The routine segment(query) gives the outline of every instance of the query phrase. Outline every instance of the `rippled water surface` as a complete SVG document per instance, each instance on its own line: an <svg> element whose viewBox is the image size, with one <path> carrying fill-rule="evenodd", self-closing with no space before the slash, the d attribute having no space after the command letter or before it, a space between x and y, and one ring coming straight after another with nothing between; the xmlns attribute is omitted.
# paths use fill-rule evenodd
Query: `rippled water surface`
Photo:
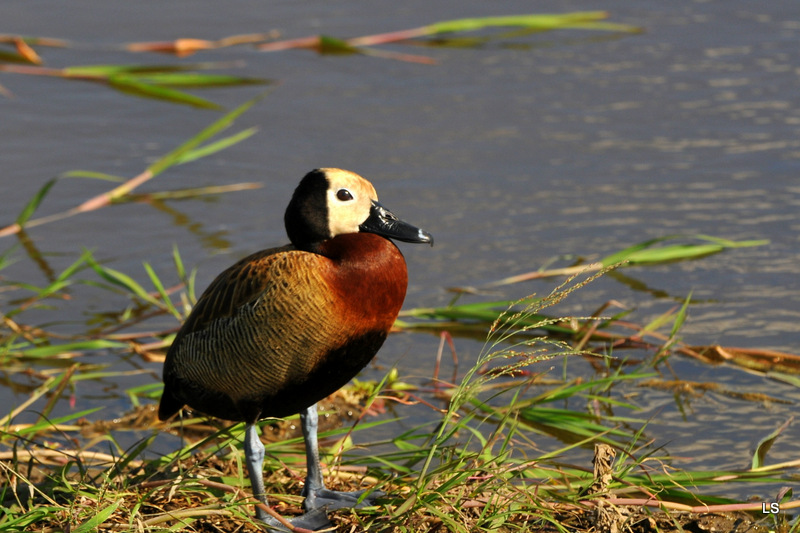
<svg viewBox="0 0 800 533"><path fill-rule="evenodd" d="M352 169L374 182L384 205L436 235L435 248L403 245L411 278L406 307L446 304L452 296L445 287L480 284L552 263L568 265L572 257L598 258L645 239L673 234L706 234L735 240L768 239L770 245L734 250L695 261L624 270L625 279L606 277L574 295L559 311L587 315L612 298L635 310L631 319L644 324L690 294L695 302L683 332L685 341L800 352L800 13L794 0L703 2L610 1L590 4L608 11L612 21L643 27L643 34L621 34L570 30L489 40L477 46L386 46L390 50L429 56L435 66L367 56L320 56L304 49L265 54L246 47L225 48L185 59L123 52L121 43L187 37L218 39L229 35L277 30L286 38L318 34L351 37L420 26L440 20L474 16L581 10L588 6L576 1L524 2L254 2L173 1L168 4L5 0L0 7L0 32L61 38L75 45L44 52L48 66L214 61L231 62L230 73L273 79L272 92L237 121L237 127L258 126L259 134L212 157L171 169L143 187L143 192L255 181L264 187L203 200L121 205L29 230L30 239L57 273L89 248L115 268L147 281L142 261L168 275L174 243L189 266L198 265L198 287L203 287L222 269L248 252L286 242L281 216L292 190L305 171L325 165ZM219 117L217 113L129 95L86 82L0 73L0 84L14 96L0 99L1 175L0 226L9 223L45 181L68 170L83 169L130 177ZM633 392L642 418L654 417L647 434L688 467L746 468L755 443L792 415L794 404L762 404L714 393L677 401L673 394L643 388ZM720 383L732 391L770 394L792 402L800 400L797 388L732 368L707 366L675 357L671 369L679 378ZM377 359L382 366L397 364L403 375L419 380L430 376L439 339L421 334L392 336ZM87 287L76 287L75 305L58 304L55 310L32 311L24 318L69 333L96 313L125 306ZM125 382L80 383L77 407L105 405L105 418L131 408L122 391L160 375L160 366L127 358L114 368L143 367L154 372ZM70 179L59 182L39 209L44 215L70 208L107 187L92 180ZM791 426L770 452L772 462L796 459L800 451L800 426ZM195 92L231 108L263 91L263 86ZM45 273L19 252L17 262L2 273L7 278L45 284ZM498 299L551 290L555 280L507 286L490 295ZM457 338L456 347L465 362L475 358L482 344ZM18 404L27 396L0 388L1 403ZM16 243L4 238L0 251ZM177 325L164 317L160 327Z"/></svg>

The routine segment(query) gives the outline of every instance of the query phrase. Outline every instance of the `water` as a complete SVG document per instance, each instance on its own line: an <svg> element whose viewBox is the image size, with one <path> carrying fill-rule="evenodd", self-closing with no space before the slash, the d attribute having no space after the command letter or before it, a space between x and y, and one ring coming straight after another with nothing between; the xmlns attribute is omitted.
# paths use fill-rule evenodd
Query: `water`
<svg viewBox="0 0 800 533"><path fill-rule="evenodd" d="M631 283L608 277L579 292L560 310L585 315L612 298L636 310L632 318L643 324L672 307L691 292L695 301L683 333L686 342L797 351L800 310L800 55L800 14L792 0L755 3L742 1L602 2L613 21L641 26L647 31L636 35L565 31L491 41L477 48L390 46L385 48L436 58L434 66L361 56L322 56L300 50L267 54L244 47L225 48L186 59L122 52L120 43L186 37L217 39L228 35L279 30L286 39L320 33L343 37L366 35L460 17L585 9L579 2L460 2L457 7L423 2L237 3L232 9L210 1L175 1L164 5L86 1L72 3L7 1L0 6L1 32L69 39L74 47L41 50L49 66L217 61L243 61L230 73L276 80L272 93L238 120L236 128L259 126L258 135L203 161L176 167L141 188L141 192L255 181L264 183L261 189L205 200L115 206L29 231L33 243L56 273L74 261L85 246L113 267L145 281L144 260L168 277L173 244L178 244L187 265L197 265L200 289L231 262L255 250L284 243L282 212L298 179L313 167L336 166L356 171L374 182L383 202L397 214L435 234L435 248L403 246L411 278L406 307L446 304L451 297L445 287L480 284L576 256L598 258L649 238L673 234L707 234L735 240L769 239L770 245L736 250L696 261L625 270ZM2 151L0 223L9 223L45 181L68 170L85 169L130 177L214 120L219 114L123 94L89 82L4 74L0 83L16 96L0 100ZM763 405L709 392L680 409L671 393L641 389L636 394L642 417L655 416L648 432L687 468L747 467L754 444L792 415L793 405ZM797 402L797 388L727 367L710 367L676 357L672 369L681 378L720 383L731 390L764 393ZM393 336L377 359L420 380L430 376L439 339L422 335ZM31 323L56 322L51 329L69 333L94 313L121 308L106 292L76 286L75 306L59 304L57 311L32 311L24 316ZM106 418L131 407L121 392L134 384L154 381L149 373L122 383L80 384L78 406L106 405ZM66 210L107 187L92 180L64 179L51 191L38 214ZM794 460L800 451L800 430L795 424L772 446L770 461ZM261 87L195 91L230 108L263 91ZM45 274L22 255L3 275L44 285ZM498 299L551 290L554 280L506 287L490 295ZM463 360L475 359L481 343L457 338L456 345ZM113 368L143 368L158 376L160 366L129 358ZM1 389L2 402L20 403L27 395ZM177 323L165 318L155 326L172 327Z"/></svg>

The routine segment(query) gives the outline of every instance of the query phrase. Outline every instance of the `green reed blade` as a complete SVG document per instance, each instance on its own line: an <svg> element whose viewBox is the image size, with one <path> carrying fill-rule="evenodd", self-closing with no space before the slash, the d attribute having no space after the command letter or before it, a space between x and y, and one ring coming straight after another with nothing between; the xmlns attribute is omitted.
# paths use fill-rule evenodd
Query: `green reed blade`
<svg viewBox="0 0 800 533"><path fill-rule="evenodd" d="M44 198L57 181L57 178L53 178L46 182L26 205L16 220L16 223L22 226L27 222L44 199Z"/></svg>
<svg viewBox="0 0 800 533"><path fill-rule="evenodd" d="M588 29L613 29L617 31L639 31L638 27L616 24L607 28L600 21L608 17L608 13L600 11L591 12L579 12L560 14L531 14L508 16L501 16L457 19L435 23L424 28L431 34L463 32L479 30L492 27L519 27L544 31L563 28L574 27Z"/></svg>
<svg viewBox="0 0 800 533"><path fill-rule="evenodd" d="M146 74L135 75L136 79L143 83L154 85L176 87L192 87L196 88L268 84L269 80L254 78L248 78L230 75L189 72L155 72Z"/></svg>
<svg viewBox="0 0 800 533"><path fill-rule="evenodd" d="M190 151L186 153L176 161L176 165L190 162L208 156L225 149L250 137L258 131L258 127L252 127L238 133L221 139Z"/></svg>
<svg viewBox="0 0 800 533"><path fill-rule="evenodd" d="M41 411L39 416L39 420L46 420L61 397L66 387L70 384L73 374L80 368L80 364L73 364L63 373L57 378L57 383L52 392L45 406Z"/></svg>
<svg viewBox="0 0 800 533"><path fill-rule="evenodd" d="M108 78L107 81L110 86L124 92L136 95L168 101L174 103L183 104L201 108L217 110L223 108L220 105L203 98L187 93L166 87L147 83L142 81L138 77L119 74Z"/></svg>
<svg viewBox="0 0 800 533"><path fill-rule="evenodd" d="M92 339L94 340L81 341L59 344L42 346L21 350L15 350L8 352L14 355L18 355L30 358L37 358L45 359L70 353L114 349L127 348L128 344L123 342L101 339Z"/></svg>
<svg viewBox="0 0 800 533"><path fill-rule="evenodd" d="M754 470L765 466L766 455L779 436L784 432L793 421L794 417L792 416L780 426L758 442L757 446L752 458L751 467Z"/></svg>
<svg viewBox="0 0 800 533"><path fill-rule="evenodd" d="M357 54L362 52L356 47L351 45L345 40L325 35L320 35L318 43L318 51L323 54Z"/></svg>
<svg viewBox="0 0 800 533"><path fill-rule="evenodd" d="M144 64L122 65L108 64L80 65L68 66L59 71L66 77L83 77L106 78L120 74L124 74L140 76L174 73L190 73L191 71L230 67L232 63L218 62L199 62L179 65L175 64L169 65L165 64L149 65Z"/></svg>
<svg viewBox="0 0 800 533"><path fill-rule="evenodd" d="M174 316L180 320L183 318L180 312L176 308L172 302L170 297L160 279L153 269L150 264L145 262L144 267L150 279L158 293L166 309Z"/></svg>
<svg viewBox="0 0 800 533"><path fill-rule="evenodd" d="M122 182L127 181L127 178L108 174L100 172L81 170L74 170L72 171L68 171L62 174L61 177L74 178L86 178L114 182Z"/></svg>
<svg viewBox="0 0 800 533"><path fill-rule="evenodd" d="M113 479L120 475L122 475L128 465L135 459L147 450L157 436L157 432L152 434L138 442L133 448L125 453L113 466L109 471L103 473L107 479Z"/></svg>
<svg viewBox="0 0 800 533"><path fill-rule="evenodd" d="M115 502L94 513L92 517L88 519L88 520L72 530L73 533L89 533L95 531L99 531L100 525L104 523L125 500L120 499Z"/></svg>
<svg viewBox="0 0 800 533"><path fill-rule="evenodd" d="M189 153L196 149L203 143L223 130L231 126L236 119L256 103L265 97L269 91L267 91L241 105L228 113L204 129L199 133L172 151L162 157L147 168L154 176L160 173L179 162Z"/></svg>
<svg viewBox="0 0 800 533"><path fill-rule="evenodd" d="M89 250L84 250L80 257L57 276L56 281L66 281L70 279L80 268L82 266L86 264L88 260L92 255Z"/></svg>
<svg viewBox="0 0 800 533"><path fill-rule="evenodd" d="M12 258L12 254L17 250L17 246L12 246L1 254L0 255L0 271L6 268L10 265L13 264L16 260Z"/></svg>
<svg viewBox="0 0 800 533"><path fill-rule="evenodd" d="M157 299L152 296L138 283L131 277L120 271L101 265L93 258L90 257L86 259L93 270L104 279L117 286L122 288L136 296L142 300L158 307L163 307L163 304Z"/></svg>
<svg viewBox="0 0 800 533"><path fill-rule="evenodd" d="M757 246L761 246L770 243L766 240L733 241L702 235L669 235L663 237L651 239L637 244L603 258L601 264L607 267L623 262L630 264L650 264L682 260L693 259L720 252L726 249ZM653 248L657 244L674 239L692 239L706 241L706 244L682 243Z"/></svg>

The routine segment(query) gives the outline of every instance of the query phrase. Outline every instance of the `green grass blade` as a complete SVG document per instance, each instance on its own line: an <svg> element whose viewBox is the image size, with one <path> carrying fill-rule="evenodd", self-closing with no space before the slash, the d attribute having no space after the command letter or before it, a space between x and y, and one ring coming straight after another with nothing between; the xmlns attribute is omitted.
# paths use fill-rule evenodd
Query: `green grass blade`
<svg viewBox="0 0 800 533"><path fill-rule="evenodd" d="M36 529L34 525L38 522L49 519L58 514L63 510L59 507L40 506L30 510L25 513L16 515L9 509L7 516L2 518L0 525L4 531L12 532L23 531L32 531ZM0 512L4 512L1 508Z"/></svg>
<svg viewBox="0 0 800 533"><path fill-rule="evenodd" d="M556 388L544 392L530 400L531 403L536 404L549 403L569 399L588 389L605 387L607 385L612 385L625 380L638 380L653 377L659 375L655 373L635 372L636 373L625 374L619 373L603 378L595 379L588 381L577 381L572 383L568 383Z"/></svg>
<svg viewBox="0 0 800 533"><path fill-rule="evenodd" d="M182 315L175 307L163 284L149 263L144 263L144 267L150 279L160 296L163 303L166 307L168 311L181 321Z"/></svg>
<svg viewBox="0 0 800 533"><path fill-rule="evenodd" d="M683 304L678 312L672 327L670 339L675 339L679 331L684 324L687 317L688 308L691 301L692 292L690 292L685 299Z"/></svg>
<svg viewBox="0 0 800 533"><path fill-rule="evenodd" d="M361 52L358 48L353 46L344 40L325 35L320 35L318 44L319 52L323 54L356 54Z"/></svg>
<svg viewBox="0 0 800 533"><path fill-rule="evenodd" d="M651 264L683 260L693 259L720 252L726 249L757 246L768 244L767 240L753 240L736 242L702 235L671 235L648 240L634 245L604 258L600 262L605 268L626 261L630 264ZM706 241L706 244L676 244L654 248L654 245L673 239L694 239Z"/></svg>
<svg viewBox="0 0 800 533"><path fill-rule="evenodd" d="M121 74L110 76L107 80L110 86L126 93L197 107L207 109L221 109L220 105L203 98L170 88L151 84L142 81L137 77Z"/></svg>
<svg viewBox="0 0 800 533"><path fill-rule="evenodd" d="M78 65L64 68L60 70L64 77L98 79L107 79L112 76L138 71L139 66L124 65Z"/></svg>
<svg viewBox="0 0 800 533"><path fill-rule="evenodd" d="M194 72L158 72L134 76L140 82L153 85L176 87L192 87L196 88L230 86L264 84L269 83L269 80L242 77L218 74L210 74Z"/></svg>
<svg viewBox="0 0 800 533"><path fill-rule="evenodd" d="M65 269L57 276L56 281L68 281L79 269L82 265L86 264L88 260L92 255L89 250L85 250L78 259Z"/></svg>
<svg viewBox="0 0 800 533"><path fill-rule="evenodd" d="M128 465L137 457L147 450L153 441L157 437L157 433L153 433L136 444L133 449L125 453L125 455L119 459L109 471L105 473L108 479L113 479L119 475L122 475Z"/></svg>
<svg viewBox="0 0 800 533"><path fill-rule="evenodd" d="M258 131L258 127L252 127L238 133L208 144L188 152L178 159L175 164L184 164L208 156L225 149L246 139L253 135Z"/></svg>
<svg viewBox="0 0 800 533"><path fill-rule="evenodd" d="M82 170L75 170L69 171L61 175L62 177L75 178L83 178L96 179L113 182L122 182L127 181L127 178L121 177L99 172Z"/></svg>
<svg viewBox="0 0 800 533"><path fill-rule="evenodd" d="M643 33L643 28L626 24L601 21L596 22L579 22L571 23L566 26L562 26L565 28L600 31L630 33Z"/></svg>
<svg viewBox="0 0 800 533"><path fill-rule="evenodd" d="M638 243L606 257L600 261L605 268L625 261L630 261L630 257L660 242L677 237L676 235L666 236L666 237L651 239Z"/></svg>
<svg viewBox="0 0 800 533"><path fill-rule="evenodd" d="M726 248L733 248L750 247L766 245L771 242L768 240L757 240L735 241L703 234L697 234L692 236L692 237L721 245Z"/></svg>
<svg viewBox="0 0 800 533"><path fill-rule="evenodd" d="M148 169L154 176L179 162L188 153L196 149L203 143L223 130L227 128L242 114L259 101L266 96L266 92L252 99L226 114L196 135L174 150L170 152L151 165Z"/></svg>
<svg viewBox="0 0 800 533"><path fill-rule="evenodd" d="M63 373L57 377L54 383L53 390L45 406L41 411L39 416L39 420L47 420L47 419L66 388L70 383L73 375L79 368L80 364L73 364Z"/></svg>
<svg viewBox="0 0 800 533"><path fill-rule="evenodd" d="M607 13L602 11L593 11L589 12L578 12L562 14L533 14L457 19L435 23L424 27L430 34L475 31L492 27L518 27L530 29L536 29L544 31L568 27L578 27L599 21L607 18ZM638 28L624 25L614 25L631 31Z"/></svg>
<svg viewBox="0 0 800 533"><path fill-rule="evenodd" d="M9 353L15 355L21 355L30 358L40 358L45 359L69 353L125 348L129 345L123 342L103 339L92 339L94 340L82 341L52 345L40 346L28 349L18 350L10 349Z"/></svg>
<svg viewBox="0 0 800 533"><path fill-rule="evenodd" d="M186 279L186 272L184 264L180 255L179 250L177 244L173 244L173 260L177 273L179 279L183 281Z"/></svg>
<svg viewBox="0 0 800 533"><path fill-rule="evenodd" d="M65 288L71 284L71 282L66 280L62 281L58 280L45 287L38 291L35 297L37 300L41 300Z"/></svg>
<svg viewBox="0 0 800 533"><path fill-rule="evenodd" d="M776 440L793 421L794 417L791 417L779 427L773 431L759 442L753 455L751 468L754 470L765 466L766 455Z"/></svg>
<svg viewBox="0 0 800 533"><path fill-rule="evenodd" d="M46 182L28 203L17 218L16 222L19 226L23 226L30 218L44 199L44 198L57 181L57 178L53 178Z"/></svg>
<svg viewBox="0 0 800 533"><path fill-rule="evenodd" d="M674 312L674 308L668 310L660 315L659 315L646 324L642 325L640 329L640 333L654 332L656 331L673 319Z"/></svg>
<svg viewBox="0 0 800 533"><path fill-rule="evenodd" d="M124 289L150 304L160 307L164 307L157 299L152 296L138 283L132 278L124 273L99 264L97 261L90 257L86 259L93 270L104 279L115 285Z"/></svg>
<svg viewBox="0 0 800 533"><path fill-rule="evenodd" d="M661 263L699 258L714 254L723 251L724 247L713 244L680 244L676 245L671 245L631 254L627 259L632 264L644 264Z"/></svg>
<svg viewBox="0 0 800 533"><path fill-rule="evenodd" d="M72 530L75 533L88 533L99 530L99 526L105 522L123 502L124 500L120 499L102 509L95 514L88 520Z"/></svg>
<svg viewBox="0 0 800 533"><path fill-rule="evenodd" d="M186 298L188 298L188 302L184 302L185 307L196 302L195 288L194 281L196 273L196 269L193 269L188 275L178 250L177 245L173 246L173 259L179 279L184 283L186 290Z"/></svg>
<svg viewBox="0 0 800 533"><path fill-rule="evenodd" d="M0 254L0 271L6 268L15 262L16 260L12 258L12 255L15 251L17 247L13 246L7 250Z"/></svg>
<svg viewBox="0 0 800 533"><path fill-rule="evenodd" d="M223 68L231 65L224 63L204 62L179 65L145 65L141 64L127 65L99 64L101 65L79 65L66 67L60 70L65 77L106 78L121 74L137 76L156 75L170 73L177 73L198 70L203 70L215 68Z"/></svg>
<svg viewBox="0 0 800 533"><path fill-rule="evenodd" d="M106 79L113 76L126 74L130 75L135 74L142 74L164 72L176 72L188 70L194 68L201 68L201 65L104 65L79 65L66 67L60 70L65 77Z"/></svg>
<svg viewBox="0 0 800 533"><path fill-rule="evenodd" d="M575 333L574 329L554 323L559 321L545 315L527 313L523 316L517 316L513 313L508 313L508 304L519 303L499 301L482 304L469 304L435 308L417 308L404 310L400 315L404 317L412 317L424 320L454 320L460 323L475 322L486 324L492 324L499 319L504 327L527 328L526 331L536 329L567 335ZM433 324L405 322L400 321L395 324L404 329L413 329L419 327L436 327L435 321Z"/></svg>
<svg viewBox="0 0 800 533"><path fill-rule="evenodd" d="M141 397L157 401L160 397L163 391L163 384L159 382L160 383L150 383L134 387L128 388L125 392L130 400L132 405L136 408L141 406L139 399Z"/></svg>
<svg viewBox="0 0 800 533"><path fill-rule="evenodd" d="M10 433L4 432L0 438L13 437L13 438L34 435L41 432L48 432L67 422L74 420L78 420L104 409L101 407L95 407L66 415L58 418L45 420L41 419L29 426L24 427L15 432ZM3 424L9 421L7 417L2 420Z"/></svg>

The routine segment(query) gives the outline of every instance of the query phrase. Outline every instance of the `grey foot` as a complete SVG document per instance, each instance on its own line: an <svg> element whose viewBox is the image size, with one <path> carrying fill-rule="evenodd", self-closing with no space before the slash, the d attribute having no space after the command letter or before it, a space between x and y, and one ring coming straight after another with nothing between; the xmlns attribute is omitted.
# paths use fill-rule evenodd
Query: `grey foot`
<svg viewBox="0 0 800 533"><path fill-rule="evenodd" d="M383 496L385 493L378 491L372 491L367 497L361 498L368 491L342 492L324 488L312 491L307 494L303 504L305 510L311 512L315 510L333 510L345 508L363 508L375 505L374 499Z"/></svg>
<svg viewBox="0 0 800 533"><path fill-rule="evenodd" d="M287 520L292 526L313 531L329 528L333 525L328 519L325 508L310 511L300 516ZM287 532L293 531L288 528L276 519L258 508L257 513L259 519L266 524L268 531Z"/></svg>

